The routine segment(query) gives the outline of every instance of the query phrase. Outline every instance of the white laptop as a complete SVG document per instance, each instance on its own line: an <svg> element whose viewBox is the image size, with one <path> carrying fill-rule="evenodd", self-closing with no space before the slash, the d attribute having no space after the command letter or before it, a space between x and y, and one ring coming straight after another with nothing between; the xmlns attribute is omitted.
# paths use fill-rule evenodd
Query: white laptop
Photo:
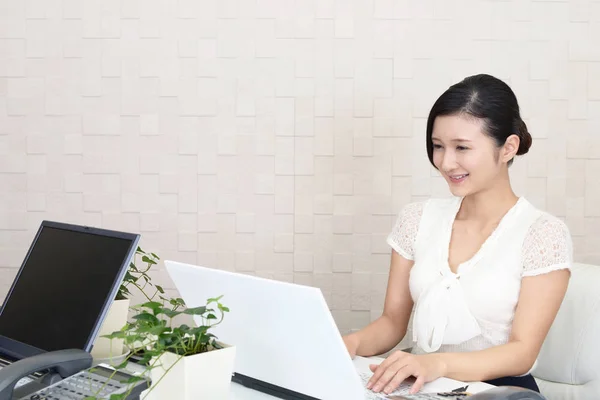
<svg viewBox="0 0 600 400"><path fill-rule="evenodd" d="M341 336L322 294L318 288L266 279L247 275L165 260L166 269L188 307L204 306L208 298L223 296L221 302L230 309L221 324L212 329L220 341L237 346L233 380L248 387L286 399L321 400L359 400L385 398L382 394L376 394L364 388L370 373L368 366L374 360L358 357L352 360L347 351ZM461 382L444 378L425 385L424 392L449 391L465 385ZM409 384L404 384L394 394L408 394Z"/></svg>

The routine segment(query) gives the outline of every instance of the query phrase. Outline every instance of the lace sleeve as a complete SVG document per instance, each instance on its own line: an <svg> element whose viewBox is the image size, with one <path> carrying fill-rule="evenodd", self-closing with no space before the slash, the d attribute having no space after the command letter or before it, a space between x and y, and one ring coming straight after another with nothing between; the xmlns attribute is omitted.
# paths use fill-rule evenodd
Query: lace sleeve
<svg viewBox="0 0 600 400"><path fill-rule="evenodd" d="M414 244L418 231L424 204L423 202L414 202L407 205L401 210L394 226L387 239L387 243L400 255L409 260L414 260Z"/></svg>
<svg viewBox="0 0 600 400"><path fill-rule="evenodd" d="M548 214L543 214L530 228L523 245L523 253L522 257L523 263L523 276L533 276L542 274L561 269L570 269L573 261L573 248L572 241L569 230L565 223L559 219Z"/></svg>

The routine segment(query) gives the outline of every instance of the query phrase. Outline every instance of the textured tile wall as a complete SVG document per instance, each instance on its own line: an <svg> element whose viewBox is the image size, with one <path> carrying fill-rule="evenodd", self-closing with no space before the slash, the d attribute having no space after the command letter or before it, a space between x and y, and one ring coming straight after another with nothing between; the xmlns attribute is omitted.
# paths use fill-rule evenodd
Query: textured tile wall
<svg viewBox="0 0 600 400"><path fill-rule="evenodd" d="M321 287L342 331L362 326L381 313L390 255L385 239L400 208L410 201L448 194L446 186L428 164L424 144L425 121L430 105L447 86L469 74L487 72L507 80L516 91L535 141L530 154L516 162L511 172L516 190L539 206L565 219L573 232L577 261L600 262L600 1L565 1L219 0L0 0L0 286L6 291L42 218L141 232L143 247L168 258ZM169 285L168 277L160 270L156 278Z"/></svg>

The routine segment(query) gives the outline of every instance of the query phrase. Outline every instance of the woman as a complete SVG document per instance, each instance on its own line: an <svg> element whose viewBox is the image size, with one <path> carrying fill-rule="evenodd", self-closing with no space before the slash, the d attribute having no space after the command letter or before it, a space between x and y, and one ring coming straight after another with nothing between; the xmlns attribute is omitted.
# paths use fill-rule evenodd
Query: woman
<svg viewBox="0 0 600 400"><path fill-rule="evenodd" d="M405 205L387 241L393 249L383 315L361 330L343 338L351 357L383 354L396 346L406 334L408 323L414 304L412 353L395 351L379 365L371 365L373 375L367 385L372 391L390 393L410 376L417 378L410 391L415 394L427 382L443 376L463 381L484 381L498 386L505 385L519 386L540 391L530 373L542 344L563 300L569 282L572 259L572 244L568 228L561 220L536 208L524 198L516 196L511 187L508 170L515 156L527 153L532 139L521 117L516 97L507 84L490 75L475 75L467 78L446 90L434 104L428 117L426 142L429 159L446 180L453 195L450 199L434 199Z"/></svg>

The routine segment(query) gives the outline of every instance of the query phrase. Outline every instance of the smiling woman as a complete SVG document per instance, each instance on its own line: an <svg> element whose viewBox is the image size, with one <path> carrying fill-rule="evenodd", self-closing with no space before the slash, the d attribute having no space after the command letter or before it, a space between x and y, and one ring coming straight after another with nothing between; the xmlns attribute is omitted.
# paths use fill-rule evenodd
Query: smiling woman
<svg viewBox="0 0 600 400"><path fill-rule="evenodd" d="M525 123L521 118L517 99L510 87L500 80L488 75L479 75L468 78L444 93L432 107L427 123L426 144L429 160L435 168L439 170L449 183L452 193L457 195L468 190L467 183L476 187L495 186L494 178L507 179L502 173L503 164L510 166L515 155L526 155L533 141ZM504 163L500 161L501 156L505 158ZM483 175L474 171L483 171Z"/></svg>
<svg viewBox="0 0 600 400"><path fill-rule="evenodd" d="M475 75L467 78L446 90L433 105L427 122L426 143L429 160L447 181L453 197L408 204L401 212L387 241L393 250L383 315L358 332L343 337L351 355L371 356L384 353L395 347L406 334L409 318L414 307L412 353L395 351L379 365L372 366L373 375L367 386L374 391L388 393L410 376L417 377L412 391L418 391L424 383L443 376L465 381L486 381L495 385L520 386L539 391L530 371L563 299L569 280L572 261L572 244L569 230L561 220L535 207L524 198L516 195L511 188L508 170L515 156L527 153L531 144L531 137L521 116L516 96L507 84L489 75Z"/></svg>

